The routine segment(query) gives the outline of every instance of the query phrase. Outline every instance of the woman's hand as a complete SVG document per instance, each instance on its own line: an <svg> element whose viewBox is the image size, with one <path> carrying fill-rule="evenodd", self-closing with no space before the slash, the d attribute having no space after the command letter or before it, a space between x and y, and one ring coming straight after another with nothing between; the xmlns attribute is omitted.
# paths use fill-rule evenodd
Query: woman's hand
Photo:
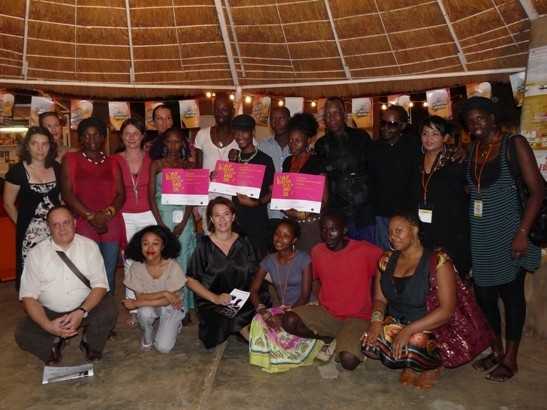
<svg viewBox="0 0 547 410"><path fill-rule="evenodd" d="M400 331L395 337L393 341L392 346L393 354L395 359L399 359L402 358L403 353L406 349L409 341L413 333L409 326L404 326Z"/></svg>
<svg viewBox="0 0 547 410"><path fill-rule="evenodd" d="M123 299L121 302L126 309L129 310L133 310L138 308L139 307L137 301L133 299Z"/></svg>
<svg viewBox="0 0 547 410"><path fill-rule="evenodd" d="M183 231L184 231L186 224L187 223L181 224L183 223L180 223L176 225L173 230L173 235L174 233L175 237L179 238Z"/></svg>
<svg viewBox="0 0 547 410"><path fill-rule="evenodd" d="M244 206L251 207L255 207L259 206L258 200L256 199L254 199L246 195L242 194L237 194L237 197L240 204Z"/></svg>
<svg viewBox="0 0 547 410"><path fill-rule="evenodd" d="M372 321L368 329L364 332L361 338L363 347L368 347L373 348L377 343L378 337L380 336L383 327L383 323L379 321Z"/></svg>
<svg viewBox="0 0 547 410"><path fill-rule="evenodd" d="M528 236L526 232L521 230L518 230L513 239L512 244L512 255L513 259L517 259L526 255L528 246Z"/></svg>
<svg viewBox="0 0 547 410"><path fill-rule="evenodd" d="M212 302L218 305L223 305L225 306L230 304L232 299L231 295L226 293L223 293L219 295L215 295L215 300Z"/></svg>
<svg viewBox="0 0 547 410"><path fill-rule="evenodd" d="M165 290L164 295L164 296L172 307L175 309L180 309L182 305L182 301L180 296L177 294L172 292L166 291Z"/></svg>

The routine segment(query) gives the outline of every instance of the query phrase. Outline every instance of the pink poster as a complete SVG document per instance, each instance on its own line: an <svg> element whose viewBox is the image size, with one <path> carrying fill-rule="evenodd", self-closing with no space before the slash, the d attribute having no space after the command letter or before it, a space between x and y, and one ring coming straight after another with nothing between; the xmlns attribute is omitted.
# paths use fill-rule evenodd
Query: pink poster
<svg viewBox="0 0 547 410"><path fill-rule="evenodd" d="M161 203L165 205L199 205L204 206L208 204L209 178L209 171L205 169L191 169L167 168L162 170L162 188Z"/></svg>
<svg viewBox="0 0 547 410"><path fill-rule="evenodd" d="M325 183L325 176L294 173L276 173L274 179L272 197L270 208L278 210L286 210L293 209L303 212L320 213Z"/></svg>
<svg viewBox="0 0 547 410"><path fill-rule="evenodd" d="M238 194L243 194L253 198L259 198L265 171L265 166L256 164L238 163L223 161L217 161L212 181L209 187L210 192L234 196Z"/></svg>

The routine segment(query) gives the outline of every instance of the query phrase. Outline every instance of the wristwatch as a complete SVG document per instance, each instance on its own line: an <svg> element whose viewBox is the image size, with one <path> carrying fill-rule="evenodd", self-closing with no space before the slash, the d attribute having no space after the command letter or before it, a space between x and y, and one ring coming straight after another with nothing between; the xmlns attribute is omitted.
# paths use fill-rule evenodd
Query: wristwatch
<svg viewBox="0 0 547 410"><path fill-rule="evenodd" d="M88 312L85 308L81 307L79 307L75 310L80 310L84 312L83 318L87 318L88 314Z"/></svg>

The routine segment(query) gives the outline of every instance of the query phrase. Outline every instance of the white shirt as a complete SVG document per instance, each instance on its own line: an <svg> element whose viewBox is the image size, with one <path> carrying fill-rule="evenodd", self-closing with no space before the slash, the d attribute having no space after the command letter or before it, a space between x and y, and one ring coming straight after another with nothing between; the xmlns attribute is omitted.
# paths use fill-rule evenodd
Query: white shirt
<svg viewBox="0 0 547 410"><path fill-rule="evenodd" d="M228 161L228 157L230 150L234 149L239 150L238 145L234 139L230 144L222 148L219 147L212 142L211 135L211 127L200 129L197 134L195 139L194 146L202 151L202 155L203 161L202 168L211 171L215 169L217 160Z"/></svg>
<svg viewBox="0 0 547 410"><path fill-rule="evenodd" d="M25 261L19 295L20 300L26 297L37 299L39 303L48 309L59 313L72 311L81 305L90 293L90 289L75 275L55 251L64 251L69 258L85 277L89 279L92 288L105 288L108 292L109 288L103 259L97 244L92 240L76 234L72 242L67 250L63 250L50 238L46 239L31 249Z"/></svg>

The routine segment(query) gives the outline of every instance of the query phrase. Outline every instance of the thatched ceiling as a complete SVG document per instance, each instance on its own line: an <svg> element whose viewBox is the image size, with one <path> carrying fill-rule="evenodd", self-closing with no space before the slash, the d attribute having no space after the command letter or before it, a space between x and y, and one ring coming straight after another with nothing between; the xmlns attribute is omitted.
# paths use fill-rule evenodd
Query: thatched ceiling
<svg viewBox="0 0 547 410"><path fill-rule="evenodd" d="M526 66L530 34L530 20L520 0L181 0L0 0L0 85L84 96L112 98L194 94L200 89L226 86L232 89L237 84L273 94L315 97L329 94L352 95L370 95L398 91L408 91L459 84L479 79L499 80L507 74L494 72ZM362 84L296 87L291 84L349 80L369 80ZM434 76L440 73L464 73L484 70L481 76L456 77L452 75L440 79L418 78L423 74ZM526 1L540 15L547 13L547 0ZM400 82L377 77L412 76ZM9 84L7 80L23 80L21 84ZM273 88L274 84L288 84L281 88ZM28 68L25 73L23 62L26 58ZM221 21L226 22L223 33Z"/></svg>

